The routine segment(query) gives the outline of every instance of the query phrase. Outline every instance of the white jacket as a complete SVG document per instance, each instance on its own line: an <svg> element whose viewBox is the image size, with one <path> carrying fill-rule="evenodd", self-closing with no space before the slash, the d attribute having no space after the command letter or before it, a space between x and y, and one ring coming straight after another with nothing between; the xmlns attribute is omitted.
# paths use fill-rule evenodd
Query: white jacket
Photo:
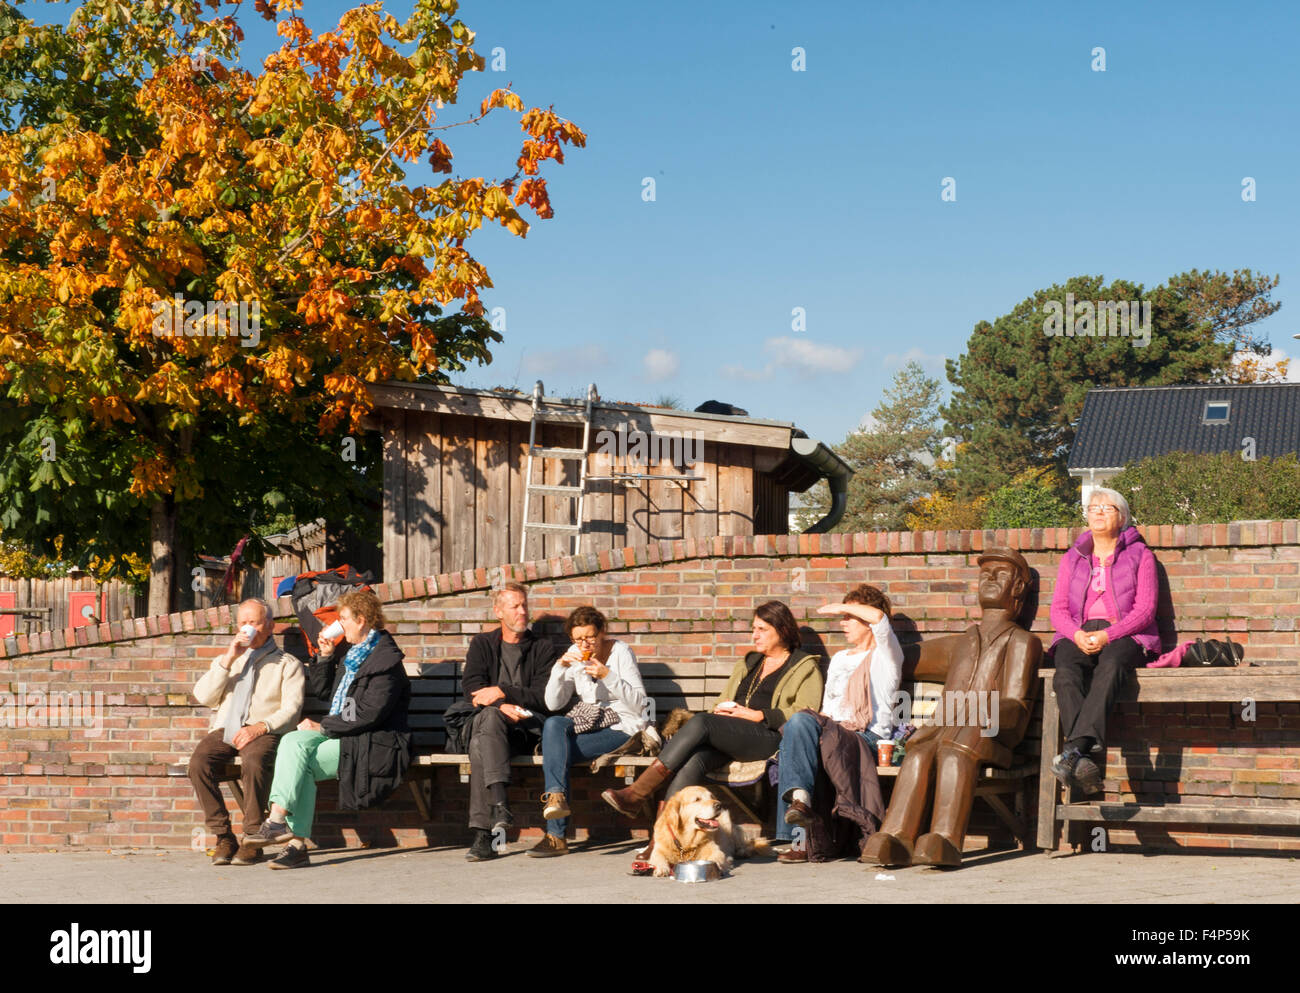
<svg viewBox="0 0 1300 993"><path fill-rule="evenodd" d="M638 734L647 724L647 698L634 655L630 648L621 641L613 640L607 665L609 671L603 680L593 680L583 669L582 663L574 663L564 668L558 659L553 667L545 692L546 707L557 714L569 708L575 696L583 702L597 704L604 708L613 708L619 717L619 722L612 728L630 735Z"/></svg>
<svg viewBox="0 0 1300 993"><path fill-rule="evenodd" d="M268 655L257 669L247 721L250 725L265 720L272 734L281 734L294 730L301 717L304 699L305 679L302 664L294 655L280 651L272 637L258 650ZM233 662L229 670L221 666L219 659L213 659L208 670L196 683L192 693L201 706L215 708L210 721L209 731L223 728L233 699L233 686L254 651L247 648Z"/></svg>
<svg viewBox="0 0 1300 993"><path fill-rule="evenodd" d="M893 717L902 675L903 652L887 615L871 627L875 644L868 654L847 649L839 651L831 658L827 671L821 711L834 720L841 723L850 719L854 709L851 701L845 698L850 677L860 664L868 664L870 690L874 713L869 730L882 738L888 739L892 733Z"/></svg>

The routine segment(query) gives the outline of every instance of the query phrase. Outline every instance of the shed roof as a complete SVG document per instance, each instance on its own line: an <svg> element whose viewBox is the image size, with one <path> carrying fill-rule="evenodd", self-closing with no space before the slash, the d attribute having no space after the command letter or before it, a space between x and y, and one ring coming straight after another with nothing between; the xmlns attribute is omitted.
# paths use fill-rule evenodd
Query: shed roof
<svg viewBox="0 0 1300 993"><path fill-rule="evenodd" d="M1072 475L1090 469L1117 469L1140 459L1175 452L1206 453L1241 451L1246 438L1253 438L1256 457L1275 457L1300 451L1300 383L1218 384L1092 389L1087 393L1067 466ZM1207 404L1228 403L1227 419L1215 421L1206 420Z"/></svg>
<svg viewBox="0 0 1300 993"><path fill-rule="evenodd" d="M592 426L595 431L617 431L620 427L643 432L697 432L706 441L774 450L764 468L791 490L804 491L822 477L852 474L852 468L832 450L817 441L794 448L793 441L809 437L791 422L734 415L713 414L600 400L593 404ZM532 417L532 395L434 384L390 381L368 387L378 407L461 415L528 423ZM580 399L543 396L543 402L552 410L582 412L586 402Z"/></svg>
<svg viewBox="0 0 1300 993"><path fill-rule="evenodd" d="M602 399L593 404L592 428L614 430L625 424L642 431L700 431L708 441L787 449L793 437L807 436L791 422L739 416L700 413L669 408L614 402ZM389 381L368 387L377 406L473 416L528 423L532 416L532 394L502 392L433 384ZM585 405L582 399L543 396L543 402L552 410L582 411Z"/></svg>

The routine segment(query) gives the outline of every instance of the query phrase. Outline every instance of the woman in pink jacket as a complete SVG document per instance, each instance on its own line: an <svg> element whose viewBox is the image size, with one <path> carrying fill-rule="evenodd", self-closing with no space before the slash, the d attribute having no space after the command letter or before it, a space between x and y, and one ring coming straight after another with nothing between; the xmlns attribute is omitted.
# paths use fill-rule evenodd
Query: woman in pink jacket
<svg viewBox="0 0 1300 993"><path fill-rule="evenodd" d="M1101 792L1102 771L1094 757L1104 757L1106 718L1129 670L1143 664L1161 648L1156 618L1158 583L1155 558L1132 523L1125 497L1110 489L1092 489L1085 513L1088 529L1061 560L1050 614L1056 634L1053 646L1055 669L1053 684L1065 746L1052 763L1052 771L1064 786L1077 785L1089 794Z"/></svg>

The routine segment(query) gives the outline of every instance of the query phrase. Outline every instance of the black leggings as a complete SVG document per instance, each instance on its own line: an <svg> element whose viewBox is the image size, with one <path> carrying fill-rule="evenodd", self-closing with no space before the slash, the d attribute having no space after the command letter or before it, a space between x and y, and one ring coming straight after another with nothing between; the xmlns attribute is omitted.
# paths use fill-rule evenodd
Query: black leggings
<svg viewBox="0 0 1300 993"><path fill-rule="evenodd" d="M733 761L754 761L770 757L780 748L781 734L761 723L709 713L695 715L665 745L658 759L676 773L665 795L669 797L684 787L704 784L707 772L723 767Z"/></svg>
<svg viewBox="0 0 1300 993"><path fill-rule="evenodd" d="M1146 662L1146 652L1131 636L1107 644L1097 655L1086 655L1070 639L1059 642L1055 648L1053 687L1058 703L1063 740L1068 744L1085 738L1092 739L1094 751L1105 750L1107 717L1130 669ZM1085 623L1082 629L1089 631L1107 627L1106 621L1093 620Z"/></svg>

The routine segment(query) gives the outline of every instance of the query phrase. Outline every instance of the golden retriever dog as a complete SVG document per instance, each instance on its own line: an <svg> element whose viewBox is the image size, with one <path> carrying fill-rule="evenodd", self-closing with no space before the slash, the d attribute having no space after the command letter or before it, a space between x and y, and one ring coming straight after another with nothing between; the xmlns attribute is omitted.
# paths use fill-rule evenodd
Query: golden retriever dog
<svg viewBox="0 0 1300 993"><path fill-rule="evenodd" d="M651 851L648 859L657 878L670 876L676 863L695 860L714 861L724 875L730 871L734 854L745 857L765 847L763 842L750 842L741 830L735 827L725 806L706 787L692 786L680 790L666 802L654 826Z"/></svg>

